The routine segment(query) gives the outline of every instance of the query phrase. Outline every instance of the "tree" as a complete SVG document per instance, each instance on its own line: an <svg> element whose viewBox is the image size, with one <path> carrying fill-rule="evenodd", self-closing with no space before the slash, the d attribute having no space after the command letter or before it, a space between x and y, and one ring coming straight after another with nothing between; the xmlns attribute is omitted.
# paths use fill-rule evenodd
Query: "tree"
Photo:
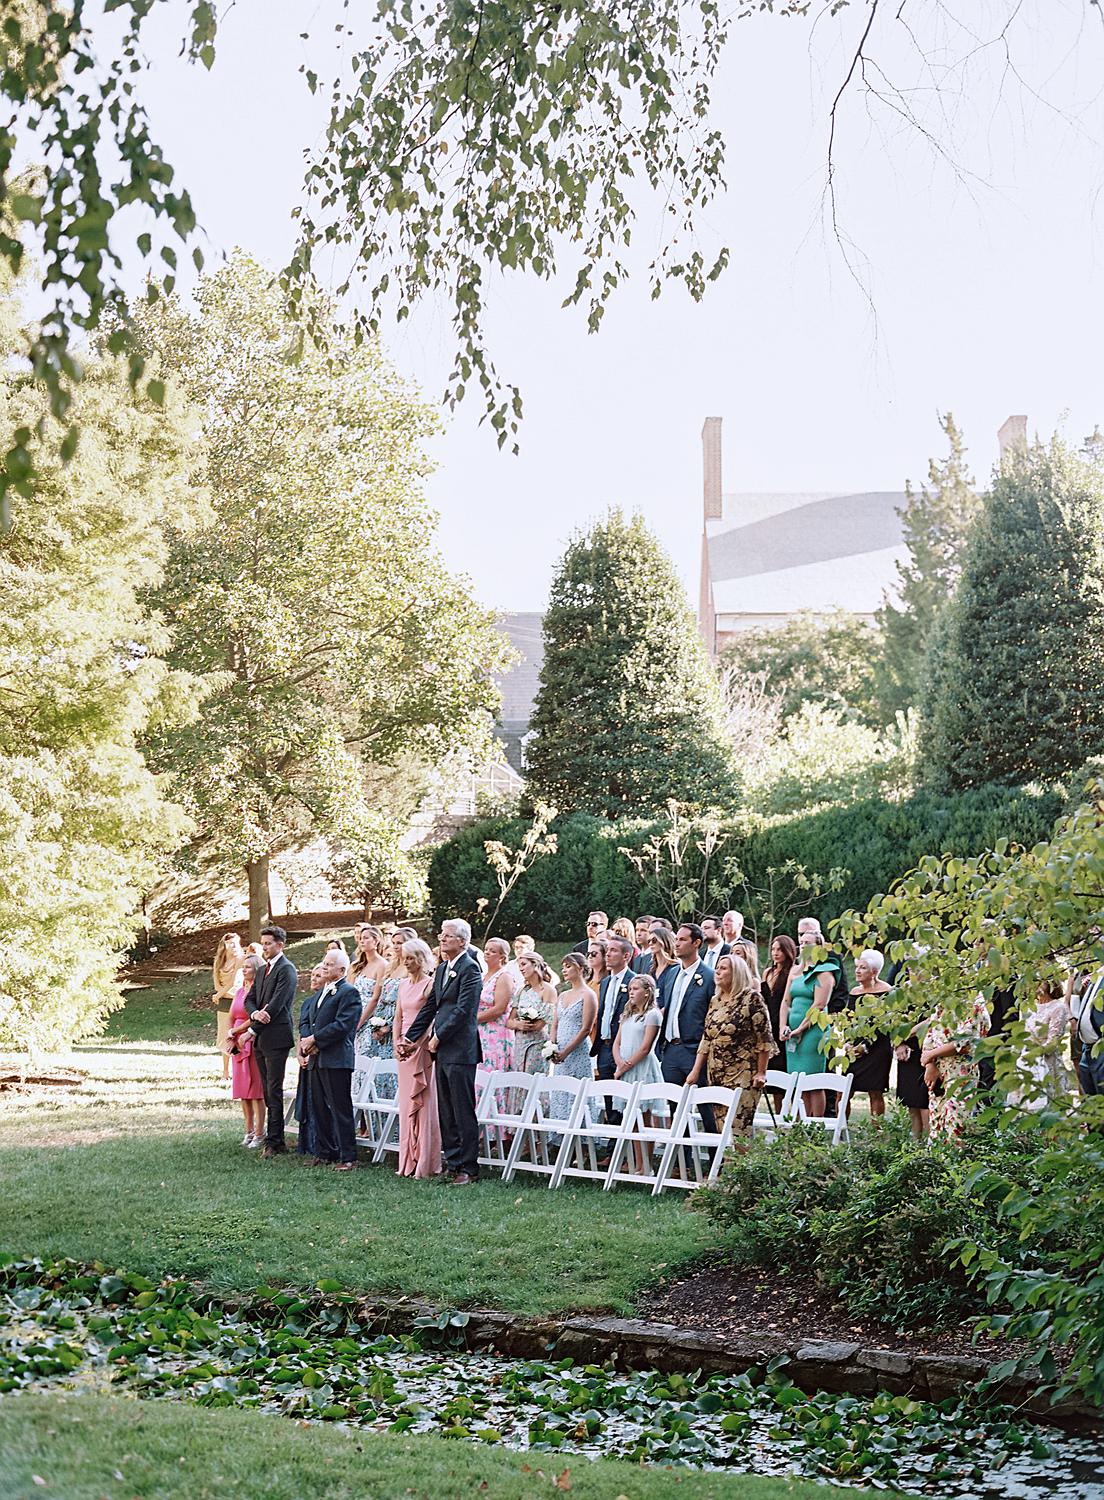
<svg viewBox="0 0 1104 1500"><path fill-rule="evenodd" d="M544 657L526 761L530 793L556 806L614 816L647 813L673 800L697 807L730 806L734 797L733 769L724 736L724 711L719 688L680 582L668 557L639 516L627 520L615 510L569 544L554 580L544 624Z"/></svg>
<svg viewBox="0 0 1104 1500"><path fill-rule="evenodd" d="M883 723L919 704L924 693L928 652L939 617L954 593L960 575L969 532L980 503L968 468L962 437L950 412L939 418L950 449L944 461L930 460L927 486L916 490L906 482L906 504L901 516L908 559L897 563L899 606L886 598L876 616L881 635L881 654L877 661L877 689Z"/></svg>
<svg viewBox="0 0 1104 1500"><path fill-rule="evenodd" d="M165 549L162 529L168 515L183 529L201 506L201 498L186 481L187 461L197 436L180 404L169 398L163 411L130 390L125 367L110 359L91 358L74 407L84 438L68 466L59 460L57 431L44 454L39 479L41 505L24 509L0 542L0 1045L38 1053L91 1033L120 1001L115 972L137 929L141 893L153 880L159 859L187 834L187 821L141 758L139 742L150 726L188 708L189 684L164 665L165 629L144 607L141 593L160 579ZM41 389L8 360L0 385L0 421L33 426L46 407Z"/></svg>
<svg viewBox="0 0 1104 1500"><path fill-rule="evenodd" d="M431 413L404 387L375 344L344 341L332 321L328 356L304 341L288 318L271 275L241 254L198 287L196 315L169 298L149 306L138 315L145 345L203 413L211 520L198 530L174 534L165 578L153 600L175 627L170 660L215 686L200 721L157 737L151 748L157 768L174 774L206 848L247 873L252 933L268 913L268 864L274 854L328 832L347 832L350 812L366 803L365 770L416 759L424 766L457 749L477 753L487 742L496 697L490 674L504 663L506 646L463 582L450 576L431 544L433 521L419 492L426 465L420 443L433 427Z"/></svg>
<svg viewBox="0 0 1104 1500"><path fill-rule="evenodd" d="M1016 783L1063 776L1104 750L1104 660L1098 647L1104 631L1104 465L1076 454L1057 438L1048 446L1037 444L1024 456L1010 456L995 477L971 533L958 591L940 627L922 719L920 746L921 775L932 785L955 789L991 782Z"/></svg>
<svg viewBox="0 0 1104 1500"><path fill-rule="evenodd" d="M357 900L368 920L376 906L385 907L403 913L423 910L427 897L425 880L412 858L401 846L402 825L366 805L344 808L331 835L335 853L328 872L332 890L338 898Z"/></svg>
<svg viewBox="0 0 1104 1500"><path fill-rule="evenodd" d="M880 644L877 632L862 618L838 609L823 617L807 611L797 613L778 628L742 632L721 654L721 667L737 674L762 675L766 690L780 695L782 717L789 717L806 702L836 711L848 719L872 726L880 722L875 693L875 670Z"/></svg>

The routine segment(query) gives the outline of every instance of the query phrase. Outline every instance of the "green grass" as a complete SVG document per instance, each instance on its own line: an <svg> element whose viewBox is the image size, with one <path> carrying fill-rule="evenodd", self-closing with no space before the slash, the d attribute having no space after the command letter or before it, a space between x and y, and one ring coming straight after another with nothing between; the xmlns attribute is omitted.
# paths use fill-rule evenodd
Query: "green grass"
<svg viewBox="0 0 1104 1500"><path fill-rule="evenodd" d="M570 1493L577 1500L672 1500L841 1500L850 1492L809 1482L648 1468L621 1461L590 1460L547 1453L521 1454L439 1438L367 1434L294 1424L278 1416L91 1395L59 1394L6 1396L0 1399L0 1495L5 1500L29 1500L60 1495L69 1500L267 1500L453 1500L485 1495L490 1500L532 1500L533 1495Z"/></svg>

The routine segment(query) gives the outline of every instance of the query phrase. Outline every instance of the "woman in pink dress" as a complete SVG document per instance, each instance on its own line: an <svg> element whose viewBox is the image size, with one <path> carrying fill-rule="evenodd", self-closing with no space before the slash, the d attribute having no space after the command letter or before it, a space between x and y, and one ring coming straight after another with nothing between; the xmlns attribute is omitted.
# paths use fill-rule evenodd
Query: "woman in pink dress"
<svg viewBox="0 0 1104 1500"><path fill-rule="evenodd" d="M484 1067L494 1071L507 1070L512 1066L513 1034L506 1024L505 1017L517 989L508 966L511 958L509 944L503 938L490 938L483 949L488 969L481 990L478 1015L479 1036Z"/></svg>
<svg viewBox="0 0 1104 1500"><path fill-rule="evenodd" d="M249 954L242 964L242 985L234 994L230 1009L225 1047L231 1065L232 1097L241 1101L244 1119L245 1132L242 1143L245 1147L256 1147L262 1143L264 1135L264 1098L258 1063L253 1055L253 1036L250 1030L249 1007L247 997L263 964L263 959Z"/></svg>
<svg viewBox="0 0 1104 1500"><path fill-rule="evenodd" d="M443 1168L433 1058L428 1049L428 1031L404 1058L399 1054L399 1044L420 1010L430 987L433 962L431 950L423 941L415 938L403 944L403 963L408 977L399 984L392 1036L398 1063L399 1141L398 1174L421 1178L437 1176Z"/></svg>

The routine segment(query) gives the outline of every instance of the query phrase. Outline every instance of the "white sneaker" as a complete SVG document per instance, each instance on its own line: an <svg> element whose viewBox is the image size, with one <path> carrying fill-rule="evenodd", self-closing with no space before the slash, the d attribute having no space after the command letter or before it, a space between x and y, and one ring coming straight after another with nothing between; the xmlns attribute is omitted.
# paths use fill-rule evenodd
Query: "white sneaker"
<svg viewBox="0 0 1104 1500"><path fill-rule="evenodd" d="M253 1149L260 1147L263 1142L263 1138L256 1136L251 1136L246 1143L247 1147Z"/></svg>
<svg viewBox="0 0 1104 1500"><path fill-rule="evenodd" d="M254 1142L253 1133L247 1132L243 1137L241 1144L245 1147L250 1147Z"/></svg>

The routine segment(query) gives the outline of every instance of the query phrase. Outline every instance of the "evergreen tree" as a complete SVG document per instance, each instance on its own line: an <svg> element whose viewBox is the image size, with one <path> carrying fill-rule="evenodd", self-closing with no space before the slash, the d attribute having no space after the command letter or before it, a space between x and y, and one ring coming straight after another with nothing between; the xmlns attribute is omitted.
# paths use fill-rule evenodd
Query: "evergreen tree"
<svg viewBox="0 0 1104 1500"><path fill-rule="evenodd" d="M809 703L831 710L850 720L873 726L881 724L875 682L880 641L876 630L863 618L838 609L825 616L809 611L798 612L779 627L745 631L721 653L721 666L741 675L762 675L767 692L780 695L782 716L787 719Z"/></svg>
<svg viewBox="0 0 1104 1500"><path fill-rule="evenodd" d="M639 517L628 520L616 510L569 544L552 585L544 626L545 653L526 760L530 794L566 811L584 811L611 816L652 814L671 798L700 807L729 805L735 796L731 760L725 741L721 694L681 584L667 555Z"/></svg>
<svg viewBox="0 0 1104 1500"><path fill-rule="evenodd" d="M899 605L885 601L876 616L882 635L882 650L877 669L878 694L883 722L890 722L896 713L918 705L924 693L925 661L934 626L956 587L970 526L980 504L968 469L962 437L950 412L939 419L950 449L944 460L930 460L927 486L916 490L906 483L906 504L901 516L908 560L897 564Z"/></svg>
<svg viewBox="0 0 1104 1500"><path fill-rule="evenodd" d="M326 352L301 339L272 275L240 253L196 288L197 314L166 298L139 312L143 340L202 414L206 451L201 476L212 507L207 525L176 531L156 603L174 626L170 661L213 687L198 721L158 737L151 746L155 766L173 774L205 853L248 878L251 932L255 934L269 910L268 871L271 857L324 835L353 850L372 835L367 770L417 762L424 767L466 750L476 754L488 743L496 696L491 676L504 662L505 648L490 613L476 606L466 582L451 575L433 547L433 518L421 496L422 442L434 425L433 415L400 381L375 344L345 337L322 302L315 317L329 320ZM359 833L354 821L361 808L368 822Z"/></svg>
<svg viewBox="0 0 1104 1500"><path fill-rule="evenodd" d="M950 788L1054 778L1073 771L1104 749L1104 515L1104 465L1076 454L1056 438L1049 446L1037 444L1025 455L1010 457L995 478L972 530L957 594L937 628L921 730L921 773L930 784Z"/></svg>

